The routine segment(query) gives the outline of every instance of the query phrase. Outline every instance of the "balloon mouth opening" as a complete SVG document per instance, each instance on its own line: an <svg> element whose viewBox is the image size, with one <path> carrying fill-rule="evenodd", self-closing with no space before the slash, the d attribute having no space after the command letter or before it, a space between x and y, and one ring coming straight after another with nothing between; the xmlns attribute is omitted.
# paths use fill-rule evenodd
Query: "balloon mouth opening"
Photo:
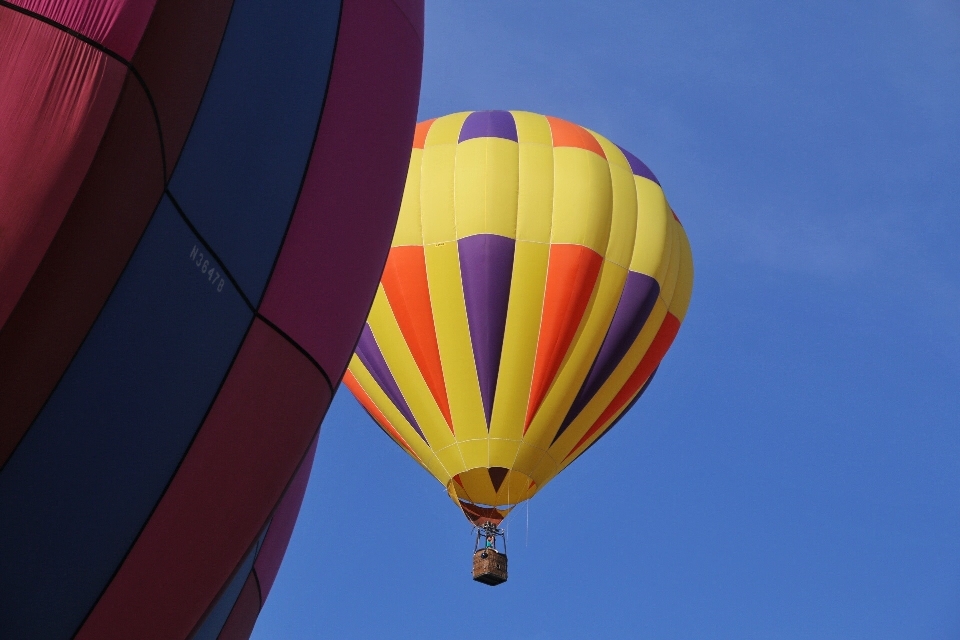
<svg viewBox="0 0 960 640"><path fill-rule="evenodd" d="M502 510L495 507L477 505L469 502L458 500L457 502L465 516L473 525L479 527L488 524L499 525L509 513L510 509Z"/></svg>
<svg viewBox="0 0 960 640"><path fill-rule="evenodd" d="M476 526L481 526L488 523L498 525L510 512L519 503L530 498L538 489L537 484L524 473L500 467L478 467L455 475L447 484L448 493L470 522Z"/></svg>

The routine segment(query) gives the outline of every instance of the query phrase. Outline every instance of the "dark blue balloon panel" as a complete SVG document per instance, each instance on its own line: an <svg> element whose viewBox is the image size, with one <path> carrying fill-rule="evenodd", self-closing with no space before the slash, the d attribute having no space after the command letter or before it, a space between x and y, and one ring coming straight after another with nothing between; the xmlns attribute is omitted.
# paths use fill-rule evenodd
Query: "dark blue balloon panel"
<svg viewBox="0 0 960 640"><path fill-rule="evenodd" d="M339 21L339 1L291 0L272 2L236 0L212 75L185 148L168 187L196 228L228 266L247 296L256 304L262 294L292 212L307 165L326 90Z"/></svg>
<svg viewBox="0 0 960 640"><path fill-rule="evenodd" d="M0 629L10 638L69 637L76 630L138 535L187 449L221 383L251 321L251 311L172 206L164 198L112 296L66 375L0 475L0 510L5 516L0 532L0 603Z"/></svg>

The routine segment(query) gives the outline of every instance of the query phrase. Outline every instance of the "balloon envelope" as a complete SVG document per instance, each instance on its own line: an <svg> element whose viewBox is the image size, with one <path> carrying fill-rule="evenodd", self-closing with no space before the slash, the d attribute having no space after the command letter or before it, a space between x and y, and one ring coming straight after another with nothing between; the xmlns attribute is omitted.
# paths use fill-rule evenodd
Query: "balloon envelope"
<svg viewBox="0 0 960 640"><path fill-rule="evenodd" d="M655 176L639 159L597 134L566 121L525 112L483 111L454 114L418 124L398 225L380 287L344 381L379 425L442 484L472 523L499 522L516 503L528 499L608 431L645 389L680 327L692 292L693 262L685 232L667 202Z"/></svg>
<svg viewBox="0 0 960 640"><path fill-rule="evenodd" d="M255 0L0 0L0 557L0 636L14 638L239 638L248 636L280 565L309 473L320 423L356 343L389 249L415 126L422 56L422 3L417 0L263 1Z"/></svg>

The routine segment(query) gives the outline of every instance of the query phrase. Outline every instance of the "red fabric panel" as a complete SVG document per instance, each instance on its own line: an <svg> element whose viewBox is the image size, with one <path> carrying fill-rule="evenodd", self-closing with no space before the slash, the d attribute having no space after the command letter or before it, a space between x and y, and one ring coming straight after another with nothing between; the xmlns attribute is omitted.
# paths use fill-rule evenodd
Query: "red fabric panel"
<svg viewBox="0 0 960 640"><path fill-rule="evenodd" d="M149 104L132 77L128 77L118 106L96 158L72 206L24 294L0 334L0 464L5 462L52 390L98 314L145 227L163 189L158 136Z"/></svg>
<svg viewBox="0 0 960 640"><path fill-rule="evenodd" d="M643 385L659 365L675 338L680 328L680 322L672 313L668 313L650 346L637 367L611 402L596 421L565 457L564 461L579 450L582 445L602 427L639 392Z"/></svg>
<svg viewBox="0 0 960 640"><path fill-rule="evenodd" d="M414 134L422 60L422 44L410 27L407 16L390 0L357 0L344 3L338 42L321 124L302 192L272 278L264 297L260 311L301 345L318 361L333 381L339 380L354 349L378 284L396 224Z"/></svg>
<svg viewBox="0 0 960 640"><path fill-rule="evenodd" d="M155 0L11 0L12 3L50 19L99 43L128 60L134 53L154 8Z"/></svg>
<svg viewBox="0 0 960 640"><path fill-rule="evenodd" d="M108 637L148 639L184 638L190 633L258 535L288 485L308 449L331 398L331 392L320 372L293 346L260 320L255 321L209 414L163 498L126 559L77 636L78 640Z"/></svg>
<svg viewBox="0 0 960 640"><path fill-rule="evenodd" d="M119 96L127 70L123 64L55 27L5 7L0 7L0 182L0 284L0 327L4 324L27 285L59 227L92 161Z"/></svg>
<svg viewBox="0 0 960 640"><path fill-rule="evenodd" d="M574 147L591 151L605 158L605 153L597 140L586 129L568 121L556 117L546 116L551 128L554 147Z"/></svg>
<svg viewBox="0 0 960 640"><path fill-rule="evenodd" d="M90 328L132 252L163 192L161 153L155 120L149 103L137 80L128 76L117 105L92 164L52 243L8 321L0 330L0 462L2 466L42 406ZM162 120L169 169L180 152L209 76L232 1L222 0L200 3L189 0L164 0L154 14L133 62L149 86Z"/></svg>
<svg viewBox="0 0 960 640"><path fill-rule="evenodd" d="M384 290L402 334L425 381L440 409L450 430L454 431L444 380L429 291L423 246L401 246L391 249L381 280Z"/></svg>
<svg viewBox="0 0 960 640"><path fill-rule="evenodd" d="M252 570L243 587L238 598L219 635L217 640L247 640L252 632L261 608L260 595L255 574Z"/></svg>
<svg viewBox="0 0 960 640"><path fill-rule="evenodd" d="M418 149L423 149L425 144L425 139L429 131L429 130L436 118L417 123L415 130L413 148Z"/></svg>
<svg viewBox="0 0 960 640"><path fill-rule="evenodd" d="M524 429L525 433L551 385L574 338L592 294L603 261L601 256L585 246L558 244L550 247L549 263L540 331Z"/></svg>
<svg viewBox="0 0 960 640"><path fill-rule="evenodd" d="M261 604L266 600L274 582L292 534L305 493L313 464L319 435L316 435L297 472L276 509L272 518L268 531L255 561L254 568L260 587Z"/></svg>

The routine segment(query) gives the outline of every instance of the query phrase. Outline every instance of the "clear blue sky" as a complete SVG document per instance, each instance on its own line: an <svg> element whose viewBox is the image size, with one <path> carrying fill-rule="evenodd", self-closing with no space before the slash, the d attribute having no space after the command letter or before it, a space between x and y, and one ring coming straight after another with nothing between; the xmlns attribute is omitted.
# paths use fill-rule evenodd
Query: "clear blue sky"
<svg viewBox="0 0 960 640"><path fill-rule="evenodd" d="M253 638L472 638L489 633L499 638L804 639L951 639L960 637L960 8L955 0L848 2L441 2L428 0L421 120L463 109L523 109L563 117L602 133L643 159L658 175L692 242L697 276L690 312L653 385L627 418L532 501L508 519L511 581L494 589L470 581L471 530L441 487L376 428L343 388L323 425L317 463L287 556Z"/></svg>

